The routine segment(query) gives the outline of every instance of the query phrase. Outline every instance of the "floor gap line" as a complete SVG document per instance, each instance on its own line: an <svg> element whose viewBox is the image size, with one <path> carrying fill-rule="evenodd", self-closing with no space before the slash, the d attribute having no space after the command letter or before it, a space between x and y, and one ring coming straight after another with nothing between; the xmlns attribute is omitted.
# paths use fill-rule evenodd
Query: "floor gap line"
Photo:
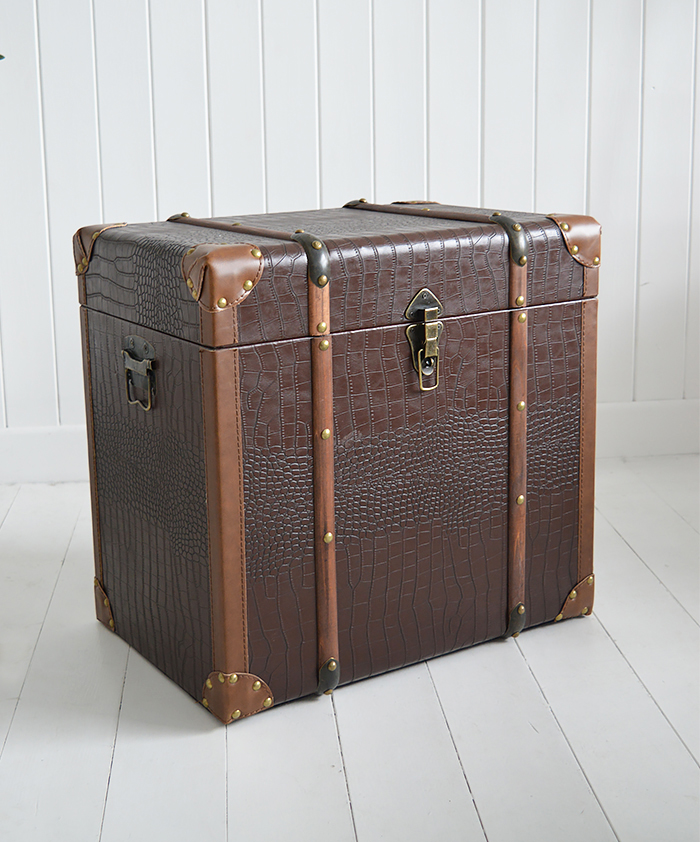
<svg viewBox="0 0 700 842"><path fill-rule="evenodd" d="M21 486L18 484L11 502L5 514L0 521L0 529L1 529L11 510L14 504L17 499Z"/></svg>
<svg viewBox="0 0 700 842"><path fill-rule="evenodd" d="M102 838L107 805L110 786L119 728L128 671L128 667L131 650L131 646L129 646L126 659L118 712L114 735L108 775L106 786L98 840L100 842Z"/></svg>
<svg viewBox="0 0 700 842"><path fill-rule="evenodd" d="M345 782L346 793L350 812L355 841L359 842L355 820L351 796L349 787L349 783L342 745L335 701L331 693L331 700L334 722L340 755L343 774Z"/></svg>

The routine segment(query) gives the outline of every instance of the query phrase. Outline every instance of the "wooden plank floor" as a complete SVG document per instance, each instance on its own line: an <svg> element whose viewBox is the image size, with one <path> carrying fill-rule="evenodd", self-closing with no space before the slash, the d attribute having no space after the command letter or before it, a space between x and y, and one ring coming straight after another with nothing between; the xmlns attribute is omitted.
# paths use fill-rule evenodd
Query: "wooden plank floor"
<svg viewBox="0 0 700 842"><path fill-rule="evenodd" d="M0 840L71 842L288 840L491 842L562 840L569 842L698 842L700 835L700 694L698 456L598 461L596 548L597 593L594 616L528 631L515 640L493 642L341 689L332 697L305 699L224 728L135 652L94 621L89 500L86 484L0 486Z"/></svg>

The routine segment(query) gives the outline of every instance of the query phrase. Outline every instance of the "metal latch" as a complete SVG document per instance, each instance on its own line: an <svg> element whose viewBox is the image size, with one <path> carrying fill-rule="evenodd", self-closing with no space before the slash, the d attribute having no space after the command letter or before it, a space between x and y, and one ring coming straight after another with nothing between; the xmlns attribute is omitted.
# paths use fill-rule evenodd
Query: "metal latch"
<svg viewBox="0 0 700 842"><path fill-rule="evenodd" d="M443 329L443 323L437 320L443 311L443 307L435 295L427 288L423 288L413 298L405 312L405 317L413 323L406 328L406 334L411 348L413 366L419 376L419 387L421 391L430 391L436 389L439 384L439 342ZM435 383L431 386L426 386L423 380L435 376Z"/></svg>
<svg viewBox="0 0 700 842"><path fill-rule="evenodd" d="M155 358L155 350L152 345L141 337L134 335L124 337L122 354L124 365L125 385L127 400L130 405L138 405L146 412L151 410L155 393L155 373L152 367L152 362ZM136 394L136 389L146 393L145 399L139 398Z"/></svg>

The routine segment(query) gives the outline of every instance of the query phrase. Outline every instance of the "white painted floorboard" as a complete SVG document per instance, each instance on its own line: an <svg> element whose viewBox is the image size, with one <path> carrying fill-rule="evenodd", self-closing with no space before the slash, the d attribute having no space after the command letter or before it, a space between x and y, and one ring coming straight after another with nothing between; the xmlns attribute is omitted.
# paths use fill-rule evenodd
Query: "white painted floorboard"
<svg viewBox="0 0 700 842"><path fill-rule="evenodd" d="M559 840L606 842L699 842L700 768L697 598L692 593L698 575L697 456L599 460L596 541L596 605L593 617L527 631L516 641L497 641L340 689L334 696L301 700L225 728L135 652L93 620L91 516L86 485L0 487L0 746L7 735L0 759L0 840L11 842L106 842L203 839L225 842L254 839L419 842L489 842Z"/></svg>

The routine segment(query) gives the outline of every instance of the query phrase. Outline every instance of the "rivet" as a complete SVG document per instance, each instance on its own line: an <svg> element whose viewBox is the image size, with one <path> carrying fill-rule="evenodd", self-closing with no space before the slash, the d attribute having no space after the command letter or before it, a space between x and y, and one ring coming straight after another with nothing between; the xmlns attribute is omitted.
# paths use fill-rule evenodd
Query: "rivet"
<svg viewBox="0 0 700 842"><path fill-rule="evenodd" d="M425 207L421 209L424 211L429 211L432 209L429 207Z"/></svg>
<svg viewBox="0 0 700 842"><path fill-rule="evenodd" d="M524 495L519 495L516 499L516 503L519 505L521 505L523 504L525 500Z"/></svg>
<svg viewBox="0 0 700 842"><path fill-rule="evenodd" d="M253 287L253 281L249 279L243 283L243 286L244 290L248 291L252 289Z"/></svg>
<svg viewBox="0 0 700 842"><path fill-rule="evenodd" d="M314 240L311 244L313 248L318 250L322 248L322 243L318 240Z"/></svg>
<svg viewBox="0 0 700 842"><path fill-rule="evenodd" d="M253 683L252 688L255 692L260 690L262 685L260 681L258 680L257 680Z"/></svg>
<svg viewBox="0 0 700 842"><path fill-rule="evenodd" d="M240 226L243 224L240 222L235 222L231 224L234 226Z"/></svg>
<svg viewBox="0 0 700 842"><path fill-rule="evenodd" d="M521 603L518 607L518 613L521 615L525 613L525 606L522 604Z"/></svg>
<svg viewBox="0 0 700 842"><path fill-rule="evenodd" d="M195 252L195 247L191 247L193 248L188 249L186 253L186 255L190 255Z"/></svg>
<svg viewBox="0 0 700 842"><path fill-rule="evenodd" d="M223 684L225 682L225 678L223 674L224 673L219 672L218 677L219 682Z"/></svg>
<svg viewBox="0 0 700 842"><path fill-rule="evenodd" d="M600 257L596 256L593 259L594 266L595 265L599 265L600 261Z"/></svg>
<svg viewBox="0 0 700 842"><path fill-rule="evenodd" d="M367 203L367 199L365 198L360 198L359 201L361 203Z"/></svg>
<svg viewBox="0 0 700 842"><path fill-rule="evenodd" d="M582 615L584 615L588 614L589 609L588 607L584 607L581 612Z"/></svg>
<svg viewBox="0 0 700 842"><path fill-rule="evenodd" d="M323 321L317 325L317 331L320 333L324 333L327 329L327 323Z"/></svg>
<svg viewBox="0 0 700 842"><path fill-rule="evenodd" d="M207 688L211 689L212 687L212 683L210 679L208 677L205 682Z"/></svg>
<svg viewBox="0 0 700 842"><path fill-rule="evenodd" d="M102 232L98 231L95 231L92 235L92 240L96 240L100 234Z"/></svg>
<svg viewBox="0 0 700 842"><path fill-rule="evenodd" d="M226 307L228 303L226 298L223 297L217 300L217 307L221 308L222 309Z"/></svg>
<svg viewBox="0 0 700 842"><path fill-rule="evenodd" d="M324 274L323 274L318 277L318 285L321 287L325 286L328 282L328 277Z"/></svg>
<svg viewBox="0 0 700 842"><path fill-rule="evenodd" d="M519 260L519 264L522 266L525 266L527 262L527 258L524 254L523 256L521 256Z"/></svg>
<svg viewBox="0 0 700 842"><path fill-rule="evenodd" d="M514 638L517 638L519 636L519 632L516 632L512 634L513 639Z"/></svg>
<svg viewBox="0 0 700 842"><path fill-rule="evenodd" d="M521 295L516 298L515 302L516 306L523 306L525 302L525 297Z"/></svg>
<svg viewBox="0 0 700 842"><path fill-rule="evenodd" d="M330 660L328 664L328 667L329 671L334 671L336 670L338 665L336 661L334 660Z"/></svg>
<svg viewBox="0 0 700 842"><path fill-rule="evenodd" d="M592 575L588 577L587 582L590 585L592 585L594 581L594 576Z"/></svg>
<svg viewBox="0 0 700 842"><path fill-rule="evenodd" d="M109 626L112 630L113 629L115 628L115 624L113 619L110 619L109 622Z"/></svg>
<svg viewBox="0 0 700 842"><path fill-rule="evenodd" d="M513 230L517 232L522 230L522 228L521 224L517 223L516 223L512 226L513 228Z"/></svg>
<svg viewBox="0 0 700 842"><path fill-rule="evenodd" d="M523 323L525 322L527 318L527 314L523 312L518 315L518 322Z"/></svg>
<svg viewBox="0 0 700 842"><path fill-rule="evenodd" d="M99 582L97 578L95 576L94 579L94 585L97 586L99 585Z"/></svg>
<svg viewBox="0 0 700 842"><path fill-rule="evenodd" d="M494 211L492 215L495 216L500 216L501 214L502 213L498 211Z"/></svg>
<svg viewBox="0 0 700 842"><path fill-rule="evenodd" d="M203 698L202 703L204 707L208 708L209 706L208 700L205 698Z"/></svg>
<svg viewBox="0 0 700 842"><path fill-rule="evenodd" d="M189 218L190 216L190 214L186 212L182 212L180 215L183 217Z"/></svg>
<svg viewBox="0 0 700 842"><path fill-rule="evenodd" d="M231 717L233 720L237 720L241 715L241 711L237 709L233 711Z"/></svg>
<svg viewBox="0 0 700 842"><path fill-rule="evenodd" d="M563 614L559 613L555 618L555 622L561 621L563 618Z"/></svg>
<svg viewBox="0 0 700 842"><path fill-rule="evenodd" d="M328 440L331 436L331 432L329 428L327 428L323 430L321 434L321 438L324 440Z"/></svg>
<svg viewBox="0 0 700 842"><path fill-rule="evenodd" d="M192 296L196 301L197 297L197 293L195 289L194 289L191 290Z"/></svg>
<svg viewBox="0 0 700 842"><path fill-rule="evenodd" d="M564 231L569 231L570 229L569 223L563 222L561 224L561 229Z"/></svg>
<svg viewBox="0 0 700 842"><path fill-rule="evenodd" d="M516 407L518 411L523 411L525 408L525 403L524 401L520 401L519 403L518 401L517 407Z"/></svg>
<svg viewBox="0 0 700 842"><path fill-rule="evenodd" d="M230 684L234 684L237 683L238 679L238 675L236 674L231 674L228 679Z"/></svg>
<svg viewBox="0 0 700 842"><path fill-rule="evenodd" d="M579 247L576 245L572 245L571 249L571 253L574 255L578 254L579 252Z"/></svg>
<svg viewBox="0 0 700 842"><path fill-rule="evenodd" d="M327 544L331 543L333 540L333 533L329 532L327 532L323 537L323 541Z"/></svg>
<svg viewBox="0 0 700 842"><path fill-rule="evenodd" d="M329 341L324 339L319 344L320 351L321 350L326 350L328 349L330 345Z"/></svg>
<svg viewBox="0 0 700 842"><path fill-rule="evenodd" d="M304 229L296 229L295 233L305 233Z"/></svg>
<svg viewBox="0 0 700 842"><path fill-rule="evenodd" d="M569 595L569 599L571 600L575 600L577 597L577 591L573 589Z"/></svg>
<svg viewBox="0 0 700 842"><path fill-rule="evenodd" d="M263 707L268 708L272 705L272 699L271 697L267 697L264 701L263 703Z"/></svg>
<svg viewBox="0 0 700 842"><path fill-rule="evenodd" d="M262 252L257 248L253 248L251 251L252 256L256 258L261 258L262 256Z"/></svg>
<svg viewBox="0 0 700 842"><path fill-rule="evenodd" d="M103 602L105 607L109 607L109 599L106 597Z"/></svg>
<svg viewBox="0 0 700 842"><path fill-rule="evenodd" d="M325 691L324 690L324 694L329 696L332 695L333 691L334 690L330 689Z"/></svg>
<svg viewBox="0 0 700 842"><path fill-rule="evenodd" d="M191 278L188 278L186 283L188 287L191 291L192 288L193 290L194 284Z"/></svg>

